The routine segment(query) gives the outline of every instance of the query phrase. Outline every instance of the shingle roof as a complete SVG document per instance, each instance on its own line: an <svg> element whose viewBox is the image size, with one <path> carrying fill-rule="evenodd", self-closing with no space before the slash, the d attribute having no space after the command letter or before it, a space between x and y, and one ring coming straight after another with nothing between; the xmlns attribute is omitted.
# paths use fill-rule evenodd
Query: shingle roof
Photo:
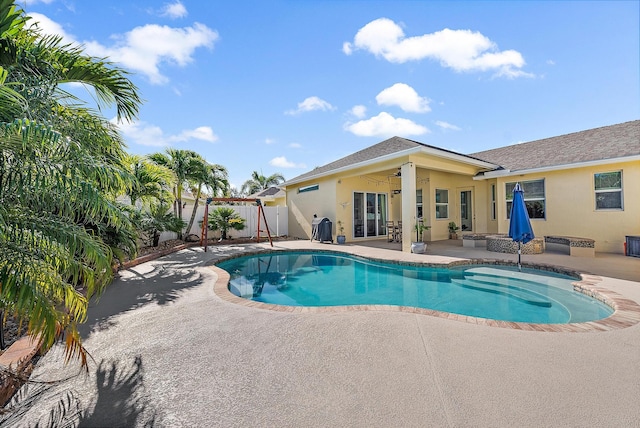
<svg viewBox="0 0 640 428"><path fill-rule="evenodd" d="M372 160L403 151L420 147L428 148L448 153L452 153L459 156L470 158L472 157L415 141L395 136L372 146L366 148L330 163L316 168L308 172L294 178L288 181L295 182L304 181L305 179L326 173L334 170Z"/></svg>
<svg viewBox="0 0 640 428"><path fill-rule="evenodd" d="M248 197L251 198L257 198L271 196L277 197L275 196L283 197L286 193L281 189L277 187L273 186L253 194ZM280 195L277 194L280 193Z"/></svg>
<svg viewBox="0 0 640 428"><path fill-rule="evenodd" d="M640 155L640 120L628 122L524 143L489 150L471 154L471 156L499 165L511 171L565 165L624 157Z"/></svg>
<svg viewBox="0 0 640 428"><path fill-rule="evenodd" d="M396 136L325 165L316 168L292 179L287 182L298 182L339 169L418 147L423 147L493 164L512 171L519 170L573 164L585 162L640 155L640 120L629 122L533 141L465 155Z"/></svg>

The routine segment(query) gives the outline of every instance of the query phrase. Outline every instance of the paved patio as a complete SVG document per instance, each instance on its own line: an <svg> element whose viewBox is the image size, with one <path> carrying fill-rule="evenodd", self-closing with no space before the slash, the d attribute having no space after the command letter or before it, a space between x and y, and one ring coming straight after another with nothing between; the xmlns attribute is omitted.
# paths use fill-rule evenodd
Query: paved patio
<svg viewBox="0 0 640 428"><path fill-rule="evenodd" d="M93 358L88 375L80 374L76 365L64 366L62 354L56 349L39 360L33 379L55 384L33 384L23 396L33 401L6 426L61 425L62 419L79 421L82 426L222 426L381 426L489 427L600 426L633 427L640 426L640 325L603 332L575 333L523 331L455 321L437 317L393 311L363 311L298 313L273 311L229 303L214 293L213 286L218 277L208 265L220 257L268 246L253 244L246 245L189 249L125 270L93 307L82 333ZM640 259L600 254L588 260L557 253L547 253L523 257L524 261L564 266L601 276L607 288L640 304ZM460 242L446 241L430 245L427 255L403 254L382 241L340 249L406 260L446 261L462 258L511 258L518 257L462 247ZM337 245L290 241L275 243L280 249L293 247L339 249Z"/></svg>

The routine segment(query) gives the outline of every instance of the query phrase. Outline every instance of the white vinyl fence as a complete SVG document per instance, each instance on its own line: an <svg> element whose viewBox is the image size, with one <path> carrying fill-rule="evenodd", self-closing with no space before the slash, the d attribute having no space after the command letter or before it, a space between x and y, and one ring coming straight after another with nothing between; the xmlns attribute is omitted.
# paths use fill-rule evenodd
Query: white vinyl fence
<svg viewBox="0 0 640 428"><path fill-rule="evenodd" d="M254 205L251 206L209 205L209 213L220 207L231 208L239 214L239 216L245 219L245 229L239 231L231 229L226 233L233 238L257 237L258 227L258 218L259 214L258 207ZM268 227L272 237L281 236L286 236L288 233L288 212L287 207L278 206L274 207L262 207L267 221ZM196 215L194 223L190 231L191 234L201 237L201 222L204 218L205 206L199 206ZM177 238L177 234L172 232L163 232L160 238L160 242ZM267 237L267 227L261 215L260 216L260 237ZM189 222L192 208L188 206L183 211L183 218L187 224ZM220 231L208 231L208 238L216 238L220 237Z"/></svg>

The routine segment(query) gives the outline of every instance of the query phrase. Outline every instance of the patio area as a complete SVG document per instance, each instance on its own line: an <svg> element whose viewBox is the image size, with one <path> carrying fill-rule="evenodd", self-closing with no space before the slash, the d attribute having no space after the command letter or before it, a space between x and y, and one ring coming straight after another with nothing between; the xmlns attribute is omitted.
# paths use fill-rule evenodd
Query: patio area
<svg viewBox="0 0 640 428"><path fill-rule="evenodd" d="M554 245L547 245L544 252L540 254L522 255L522 264L545 264L563 266L580 272L633 281L640 281L640 258L608 253L595 253L595 257L576 257L569 256L568 251ZM483 247L463 247L462 239L429 242L426 255L434 255L458 258L473 259L507 260L517 263L517 254L500 253L488 251ZM401 251L400 243L390 242L386 240L369 241L360 245L368 247L385 249L397 251Z"/></svg>
<svg viewBox="0 0 640 428"><path fill-rule="evenodd" d="M9 426L60 425L62 421L77 421L83 426L367 426L447 426L451 427L550 426L603 426L634 427L640 425L640 325L604 332L575 333L526 331L498 328L397 311L345 311L310 313L281 312L234 304L220 298L212 288L218 277L208 265L229 255L269 248L268 243L212 247L206 253L195 247L124 270L92 309L81 333L93 358L88 375L79 372L77 365L64 366L60 350L51 351L38 362L33 379L54 384L32 384L24 395L34 399L18 418L4 422ZM523 256L523 263L553 264L601 276L608 288L640 304L640 258L598 254L593 258L572 257L559 253L548 252L539 255ZM433 242L424 255L403 253L385 241L341 246L300 241L275 242L276 248L338 249L381 258L447 263L452 260L484 258L514 260L518 255L488 252L481 248L464 248L459 241Z"/></svg>

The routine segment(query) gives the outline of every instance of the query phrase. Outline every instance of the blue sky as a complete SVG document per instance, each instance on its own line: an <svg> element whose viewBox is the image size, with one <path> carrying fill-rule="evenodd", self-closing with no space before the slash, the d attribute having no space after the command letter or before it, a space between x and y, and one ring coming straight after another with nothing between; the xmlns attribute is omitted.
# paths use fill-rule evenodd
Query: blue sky
<svg viewBox="0 0 640 428"><path fill-rule="evenodd" d="M640 1L447 2L425 1L229 1L197 0L142 1L30 0L18 2L44 32L61 34L67 42L83 44L90 55L109 58L130 72L145 102L135 123L120 124L130 153L144 154L164 151L168 147L193 150L228 169L232 184L239 188L255 169L267 176L278 171L288 179L396 135L466 154L492 148L640 119Z"/></svg>

